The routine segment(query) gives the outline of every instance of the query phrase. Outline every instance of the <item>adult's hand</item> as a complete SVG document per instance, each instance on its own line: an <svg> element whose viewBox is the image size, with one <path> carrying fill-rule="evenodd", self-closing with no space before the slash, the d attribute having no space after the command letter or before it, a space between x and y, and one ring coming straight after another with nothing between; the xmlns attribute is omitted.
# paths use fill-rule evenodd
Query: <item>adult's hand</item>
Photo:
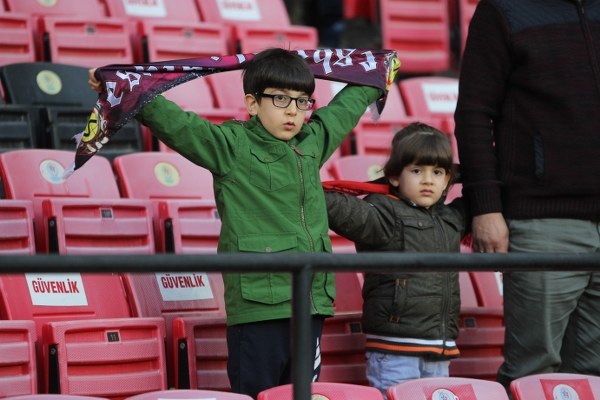
<svg viewBox="0 0 600 400"><path fill-rule="evenodd" d="M472 246L474 252L499 253L504 253L508 251L508 245L509 231L505 219L501 213L489 213L473 217L472 226Z"/></svg>

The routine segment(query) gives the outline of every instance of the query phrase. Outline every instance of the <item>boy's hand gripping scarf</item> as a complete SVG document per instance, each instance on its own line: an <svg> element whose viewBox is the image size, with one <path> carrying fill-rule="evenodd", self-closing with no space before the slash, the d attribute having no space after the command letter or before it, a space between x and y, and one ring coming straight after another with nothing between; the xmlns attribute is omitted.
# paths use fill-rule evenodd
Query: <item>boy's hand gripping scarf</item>
<svg viewBox="0 0 600 400"><path fill-rule="evenodd" d="M206 75L227 71L241 69L255 56L251 53L226 56L217 56L128 65L109 65L95 70L95 78L101 82L102 90L84 131L74 136L77 142L74 164L65 173L66 178L86 162L110 141L111 137L149 102L161 93L175 86ZM293 51L306 60L315 77L352 84L379 87L384 94L375 103L374 115L378 115L383 109L387 93L400 64L394 51L386 50L328 49L300 50Z"/></svg>

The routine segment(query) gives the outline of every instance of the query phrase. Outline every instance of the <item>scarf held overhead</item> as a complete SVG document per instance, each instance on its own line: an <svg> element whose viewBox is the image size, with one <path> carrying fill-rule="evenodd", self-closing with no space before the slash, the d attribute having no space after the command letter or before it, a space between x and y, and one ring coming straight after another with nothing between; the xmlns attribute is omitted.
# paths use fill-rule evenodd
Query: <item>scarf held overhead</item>
<svg viewBox="0 0 600 400"><path fill-rule="evenodd" d="M116 64L98 68L95 72L96 79L101 82L102 91L99 96L84 131L74 136L77 142L74 164L65 172L65 178L82 166L105 146L117 131L139 112L144 105L166 90L194 79L215 73L241 69L254 57L254 53L225 56L214 56L206 58L194 58L141 64L123 65ZM375 116L382 111L389 87L388 79L393 77L392 69L399 64L394 51L384 50L325 49L317 50L297 50L293 51L305 60L313 74L317 78L380 88L384 94L376 102Z"/></svg>

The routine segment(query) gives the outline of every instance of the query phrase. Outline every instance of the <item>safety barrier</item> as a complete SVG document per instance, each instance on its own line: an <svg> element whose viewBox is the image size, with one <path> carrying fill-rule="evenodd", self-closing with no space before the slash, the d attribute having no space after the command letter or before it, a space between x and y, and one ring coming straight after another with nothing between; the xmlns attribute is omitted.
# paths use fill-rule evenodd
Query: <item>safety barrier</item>
<svg viewBox="0 0 600 400"><path fill-rule="evenodd" d="M288 271L293 274L292 300L293 354L294 361L292 375L294 387L294 399L309 400L312 367L310 301L309 294L312 273L316 271L370 271L374 272L405 271L503 271L540 271L563 270L593 271L600 270L600 253L571 254L561 253L454 254L396 253L385 253L331 254L280 253L276 254L260 254L234 253L218 255L171 255L167 254L147 255L93 255L69 256L47 255L23 256L0 256L0 273L22 273L26 272L49 273L78 271L90 273L125 272L139 273L156 272L251 272Z"/></svg>

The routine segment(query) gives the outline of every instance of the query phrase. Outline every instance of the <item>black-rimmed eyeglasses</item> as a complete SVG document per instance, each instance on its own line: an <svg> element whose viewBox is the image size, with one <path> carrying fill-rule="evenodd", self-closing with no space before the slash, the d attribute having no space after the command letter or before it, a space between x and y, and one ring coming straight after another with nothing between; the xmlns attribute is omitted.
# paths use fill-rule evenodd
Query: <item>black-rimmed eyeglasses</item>
<svg viewBox="0 0 600 400"><path fill-rule="evenodd" d="M314 104L315 100L308 97L301 97L295 98L287 95L279 94L275 94L257 93L255 97L266 97L271 98L274 106L280 108L286 108L290 105L292 100L294 100L298 109L304 111L311 110Z"/></svg>

